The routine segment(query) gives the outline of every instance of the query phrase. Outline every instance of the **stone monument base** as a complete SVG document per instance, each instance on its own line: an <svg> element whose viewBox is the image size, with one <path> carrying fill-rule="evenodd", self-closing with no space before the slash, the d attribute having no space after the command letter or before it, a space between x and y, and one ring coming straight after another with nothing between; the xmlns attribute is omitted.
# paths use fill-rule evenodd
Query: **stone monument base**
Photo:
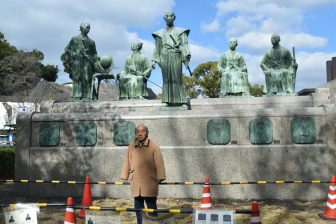
<svg viewBox="0 0 336 224"><path fill-rule="evenodd" d="M201 182L208 176L212 182L239 181L312 180L329 180L335 169L336 149L336 106L329 103L329 97L322 90L323 94L311 96L227 98L191 100L191 110L171 111L161 111L162 104L158 101L145 101L119 102L109 101L87 102L45 102L41 107L41 113L22 113L17 117L16 179L69 180L84 181L86 175L91 176L92 181L119 181L120 172L127 148L127 142L134 137L134 127L139 123L144 123L149 127L150 136L161 146L168 182L184 182L188 181ZM260 184L258 185L232 185L212 186L212 198L253 199L299 199L304 200L325 199L328 184ZM17 185L20 193L24 195L44 197L67 196L81 197L83 185L30 183ZM190 198L201 198L203 185L161 185L159 197ZM93 197L106 197L119 198L130 197L129 185L92 185ZM259 124L264 125L264 129L257 129Z"/></svg>

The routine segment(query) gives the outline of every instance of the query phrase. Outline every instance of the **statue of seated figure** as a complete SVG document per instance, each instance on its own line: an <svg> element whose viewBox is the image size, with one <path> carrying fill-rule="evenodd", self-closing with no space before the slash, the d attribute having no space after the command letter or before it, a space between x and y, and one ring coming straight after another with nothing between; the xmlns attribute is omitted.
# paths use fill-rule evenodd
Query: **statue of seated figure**
<svg viewBox="0 0 336 224"><path fill-rule="evenodd" d="M238 44L237 40L232 38L229 42L229 46L230 50L226 51L220 58L218 65L218 70L221 74L221 86L220 97L246 95L250 95L249 90L247 68L246 64L243 57L237 51L236 53L236 48Z"/></svg>
<svg viewBox="0 0 336 224"><path fill-rule="evenodd" d="M298 65L296 62L295 58L293 58L289 50L279 45L280 40L280 36L276 34L272 34L271 40L273 47L267 52L266 52L260 65L265 75L266 85L266 91L267 95L296 95L295 91L295 87L296 73Z"/></svg>
<svg viewBox="0 0 336 224"><path fill-rule="evenodd" d="M119 79L119 99L123 100L124 99L144 99L148 98L147 85L147 81L151 73L152 67L147 58L140 52L142 48L142 42L138 41L132 43L131 48L133 52L130 56L128 56L126 60L124 69L121 73Z"/></svg>

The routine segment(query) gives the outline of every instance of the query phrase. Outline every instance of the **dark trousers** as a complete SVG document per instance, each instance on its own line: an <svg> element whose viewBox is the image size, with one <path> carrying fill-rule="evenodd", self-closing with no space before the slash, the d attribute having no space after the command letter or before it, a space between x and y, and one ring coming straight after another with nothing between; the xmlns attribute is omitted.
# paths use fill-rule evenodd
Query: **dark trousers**
<svg viewBox="0 0 336 224"><path fill-rule="evenodd" d="M156 209L157 209L157 203L156 205L157 199L157 197L143 197L139 196L134 198L134 208L139 209L143 209L144 207L144 202L146 201L147 208ZM142 213L140 212L136 212L137 222L138 224L142 224ZM149 215L153 216L157 216L157 213L149 213Z"/></svg>

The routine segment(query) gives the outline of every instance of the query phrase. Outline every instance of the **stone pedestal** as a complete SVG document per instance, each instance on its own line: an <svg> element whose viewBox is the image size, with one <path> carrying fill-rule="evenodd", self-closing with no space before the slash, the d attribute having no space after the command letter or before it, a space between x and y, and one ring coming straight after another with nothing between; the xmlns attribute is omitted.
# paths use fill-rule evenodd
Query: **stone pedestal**
<svg viewBox="0 0 336 224"><path fill-rule="evenodd" d="M41 112L28 115L20 114L17 121L18 130L17 135L23 136L17 146L16 179L74 180L83 181L87 174L94 181L118 181L128 142L133 138L135 124L144 123L148 126L150 138L155 139L161 147L165 163L168 182L183 181L202 182L208 176L213 182L234 181L283 180L313 180L317 179L328 180L333 173L336 156L335 131L336 112L335 104L330 104L324 91L322 95L286 97L260 97L205 99L191 100L191 110L166 111L159 109L163 106L160 101L129 101L67 102L46 102L41 105ZM299 199L308 200L325 198L328 185L242 185L212 186L213 198L256 199ZM67 185L27 184L21 192L33 196L81 196L82 185ZM159 197L194 198L201 198L203 185L162 185ZM130 197L129 186L93 185L93 197L110 197L115 198Z"/></svg>

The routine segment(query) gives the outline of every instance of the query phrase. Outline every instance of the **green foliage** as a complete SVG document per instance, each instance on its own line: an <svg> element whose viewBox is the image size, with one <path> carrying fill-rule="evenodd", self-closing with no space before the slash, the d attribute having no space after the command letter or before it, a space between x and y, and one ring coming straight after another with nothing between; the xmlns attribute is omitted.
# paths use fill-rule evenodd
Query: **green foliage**
<svg viewBox="0 0 336 224"><path fill-rule="evenodd" d="M4 39L4 34L0 32L0 60L2 60L4 58L17 52L17 50L15 46L11 46L7 41L8 40Z"/></svg>
<svg viewBox="0 0 336 224"><path fill-rule="evenodd" d="M58 67L53 65L46 65L42 64L44 57L44 53L35 48L31 51L18 50L15 46L11 46L7 41L4 36L4 34L0 32L0 95L11 97L15 97L15 100L23 100L28 96L31 91L37 84L41 78L45 79L45 80L54 82L57 79Z"/></svg>
<svg viewBox="0 0 336 224"><path fill-rule="evenodd" d="M44 57L44 54L40 51L36 49L32 50L34 51L28 52L28 53L32 55L38 59L39 61L43 61Z"/></svg>
<svg viewBox="0 0 336 224"><path fill-rule="evenodd" d="M183 81L186 87L187 94L192 98L196 98L197 96L197 91L195 81L196 80L192 77L190 77L183 75Z"/></svg>
<svg viewBox="0 0 336 224"><path fill-rule="evenodd" d="M0 147L0 179L9 178L14 178L15 172L15 147L10 147L4 146L6 147Z"/></svg>
<svg viewBox="0 0 336 224"><path fill-rule="evenodd" d="M58 77L57 72L58 74L59 68L58 70L58 66L50 65L42 65L42 71L41 78L45 79L47 81L51 82L55 82Z"/></svg>
<svg viewBox="0 0 336 224"><path fill-rule="evenodd" d="M250 92L251 95L257 97L261 97L263 95L264 95L263 89L264 91L264 86L262 85L254 84L250 85L252 84L249 84L249 88Z"/></svg>
<svg viewBox="0 0 336 224"><path fill-rule="evenodd" d="M201 88L204 94L211 98L215 98L219 97L220 91L220 81L221 77L220 73L217 69L217 62L215 61L210 61L199 65L194 69L192 77L185 77L184 79L188 93L190 97L194 97L197 96L197 92L196 94L197 89L195 88Z"/></svg>

